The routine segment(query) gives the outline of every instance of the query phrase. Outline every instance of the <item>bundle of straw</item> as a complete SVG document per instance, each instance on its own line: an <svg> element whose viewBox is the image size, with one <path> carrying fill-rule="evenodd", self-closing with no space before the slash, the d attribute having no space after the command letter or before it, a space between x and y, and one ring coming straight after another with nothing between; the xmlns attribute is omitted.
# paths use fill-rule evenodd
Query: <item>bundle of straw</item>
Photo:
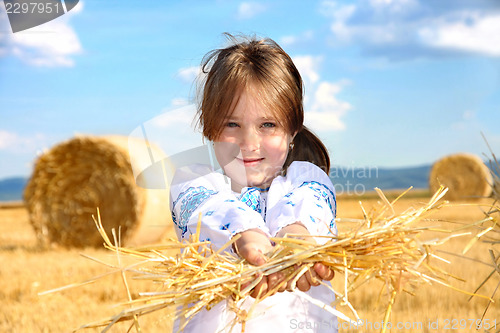
<svg viewBox="0 0 500 333"><path fill-rule="evenodd" d="M39 157L35 164L34 171L24 191L24 199L29 213L30 221L40 242L45 245L53 243L67 247L102 246L102 238L95 228L92 216L98 206L100 207L107 232L120 227L124 244L137 245L158 241L171 222L168 206L168 190L147 190L137 186L131 165L137 163L135 155L130 157L128 147L129 141L127 137L113 136L102 137L78 136L55 146Z"/></svg>
<svg viewBox="0 0 500 333"><path fill-rule="evenodd" d="M431 194L439 189L439 187L444 186L448 188L448 192L446 196L446 200L468 200L481 198L490 196L492 192L492 178L489 169L479 157L472 154L460 153L447 156L439 160L433 165L430 173L429 184Z"/></svg>
<svg viewBox="0 0 500 333"><path fill-rule="evenodd" d="M281 270L286 276L282 282L294 284L314 263L321 262L345 277L345 287L342 292L331 289L342 303L348 305L352 311L351 316L338 312L328 304L316 304L343 319L353 322L359 319L354 308L349 304L348 295L369 279L382 279L390 299L384 319L387 323L397 293L422 283L437 283L453 288L448 282L450 275L433 264L432 258L440 259L432 250L451 238L463 235L446 232L446 236L429 241L422 239L425 233L437 231L431 227L415 226L416 222L426 217L429 212L439 206L438 201L447 192L441 187L427 204L417 209L410 209L398 215L394 211L393 205L399 198L390 203L380 190L377 190L382 200L382 207L365 214L365 218L356 230L329 237L323 246L294 236L272 239L277 244L269 255L269 261L260 267L253 266L225 251L236 240L237 236L220 249L212 249L209 242L200 242L198 232L188 243L171 240L161 245L134 249L121 247L115 232L114 243L109 239L101 224L100 216L96 219L96 223L108 249L116 252L118 258L124 256L137 259L136 263L123 267L115 265L115 272L121 273L130 298L124 305L123 311L111 318L84 326L82 328L106 326L103 333L119 321L132 320L138 326L138 317L161 309L169 309L168 314L186 318L185 324L203 308L209 309L222 300L234 299L234 312L238 312L238 303L260 280L255 276L265 276ZM132 299L125 272L137 279L151 280L151 291L140 293L138 298ZM242 327L250 314L239 313L235 320L242 322ZM164 250L181 249L178 256L167 256ZM272 290L261 296L258 300L266 298L277 290ZM302 267L298 269L291 268L298 264ZM294 291L305 297L304 293Z"/></svg>

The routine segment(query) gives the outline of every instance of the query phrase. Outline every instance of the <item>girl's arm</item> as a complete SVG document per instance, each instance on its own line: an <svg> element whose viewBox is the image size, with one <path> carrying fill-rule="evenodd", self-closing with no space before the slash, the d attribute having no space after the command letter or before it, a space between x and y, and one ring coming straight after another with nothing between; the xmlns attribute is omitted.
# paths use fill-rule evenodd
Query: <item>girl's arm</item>
<svg viewBox="0 0 500 333"><path fill-rule="evenodd" d="M315 236L326 235L335 235L337 231L335 220L336 210L336 201L335 190L331 181L327 174L321 169L309 162L296 162L291 164L287 171L287 177L278 177L273 183L269 192L268 201L268 209L266 219L271 235L277 235L284 227L300 222L301 227L304 227L308 234ZM324 243L326 239L319 237L315 239L318 243ZM287 233L291 233L288 229Z"/></svg>
<svg viewBox="0 0 500 333"><path fill-rule="evenodd" d="M336 206L335 190L331 181L327 174L315 165L307 162L293 162L288 169L286 177L279 177L273 183L269 194L267 220L271 235L278 237L283 237L288 234L311 235L312 240L323 244L327 239L313 236L334 235L338 232L335 224ZM307 291L312 286L320 285L319 280L331 280L334 276L334 272L321 263L317 263L297 281L298 290ZM280 291L289 290L291 285L281 287Z"/></svg>

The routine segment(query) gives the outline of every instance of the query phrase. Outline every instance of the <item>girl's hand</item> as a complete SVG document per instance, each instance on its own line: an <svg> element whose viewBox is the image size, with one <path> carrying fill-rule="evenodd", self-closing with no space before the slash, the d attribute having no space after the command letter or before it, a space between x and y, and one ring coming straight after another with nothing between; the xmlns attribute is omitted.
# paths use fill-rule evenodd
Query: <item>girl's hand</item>
<svg viewBox="0 0 500 333"><path fill-rule="evenodd" d="M237 253L251 264L256 266L260 266L266 263L267 259L264 253L268 253L272 249L272 245L268 237L263 232L258 229L250 229L240 233L241 237L235 242L234 246ZM250 296L255 298L264 295L269 289L268 277L262 276L260 282L251 290ZM243 290L246 286L245 284L242 288Z"/></svg>
<svg viewBox="0 0 500 333"><path fill-rule="evenodd" d="M320 280L332 280L334 276L334 271L329 268L321 263L317 262L304 274L298 279L296 283L296 287L300 290L304 292L309 290L312 286L316 286L320 285ZM277 236L278 237L283 237L287 234L298 234L305 235L309 234L308 230L300 222L296 222L285 227L281 229ZM289 281L286 286L286 290L292 291L292 283L293 282ZM300 269L301 265L297 265L296 269ZM308 237L313 241L314 241L312 237ZM281 292L284 288L280 288Z"/></svg>
<svg viewBox="0 0 500 333"><path fill-rule="evenodd" d="M269 239L264 232L258 229L250 229L240 233L240 238L235 242L234 246L237 253L243 258L247 260L250 264L258 266L263 265L267 260L265 253L267 253L272 249L272 245Z"/></svg>
<svg viewBox="0 0 500 333"><path fill-rule="evenodd" d="M320 285L320 280L332 280L334 276L334 271L329 268L321 263L317 262L317 263L298 279L296 283L296 287L301 291L305 292L309 290L312 286L316 286ZM291 281L289 281L286 290L293 291L292 286L293 288ZM300 269L302 266L297 265L296 269Z"/></svg>

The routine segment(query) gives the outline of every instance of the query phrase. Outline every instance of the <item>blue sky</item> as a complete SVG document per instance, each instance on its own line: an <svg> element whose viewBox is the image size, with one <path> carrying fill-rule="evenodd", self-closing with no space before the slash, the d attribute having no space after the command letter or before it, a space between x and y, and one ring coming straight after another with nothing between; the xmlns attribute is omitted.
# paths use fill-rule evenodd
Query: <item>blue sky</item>
<svg viewBox="0 0 500 333"><path fill-rule="evenodd" d="M345 166L396 167L430 164L445 155L458 152L488 153L481 131L495 152L500 156L500 2L496 0L408 0L280 1L243 2L221 0L209 1L96 1L82 1L69 13L38 27L12 34L4 8L0 4L0 178L12 176L29 176L35 156L46 149L77 134L118 135L128 136L143 124L168 120L163 130L155 134L172 146L180 146L179 137L173 129L183 124L188 127L187 117L178 108L193 102L196 93L194 82L201 60L208 51L225 45L223 32L253 34L274 39L292 56L305 81L306 99L306 122L325 142L330 150L333 164Z"/></svg>

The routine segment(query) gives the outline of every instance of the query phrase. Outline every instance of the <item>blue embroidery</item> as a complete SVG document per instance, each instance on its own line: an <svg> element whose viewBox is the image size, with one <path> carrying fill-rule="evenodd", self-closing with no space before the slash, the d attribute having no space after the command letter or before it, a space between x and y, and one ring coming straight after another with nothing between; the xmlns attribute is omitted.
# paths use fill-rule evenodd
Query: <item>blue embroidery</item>
<svg viewBox="0 0 500 333"><path fill-rule="evenodd" d="M174 224L177 225L177 219L174 211L172 209L171 213L172 219Z"/></svg>
<svg viewBox="0 0 500 333"><path fill-rule="evenodd" d="M318 200L322 199L326 202L327 202L329 206L331 211L336 215L336 198L334 192L329 188L325 185L315 181L310 181L308 182L303 182L299 187L299 188L305 186L316 192L319 196L319 198L316 194L315 196ZM331 198L333 199L333 204L331 199Z"/></svg>
<svg viewBox="0 0 500 333"><path fill-rule="evenodd" d="M336 226L335 219L334 217L331 221L329 226L332 232L336 232Z"/></svg>
<svg viewBox="0 0 500 333"><path fill-rule="evenodd" d="M192 214L207 198L218 193L217 191L209 190L201 185L197 187L190 187L179 195L176 201L174 201L173 206L175 208L180 200L180 210L179 208L180 215L173 220L174 222L181 231L183 237L187 230L187 225Z"/></svg>
<svg viewBox="0 0 500 333"><path fill-rule="evenodd" d="M209 216L214 215L212 214L216 211L211 210L213 211L209 211L205 213L205 216Z"/></svg>
<svg viewBox="0 0 500 333"><path fill-rule="evenodd" d="M260 198L260 193L259 189L255 188L248 188L245 192L241 194L239 200L255 211L259 213L262 213Z"/></svg>
<svg viewBox="0 0 500 333"><path fill-rule="evenodd" d="M228 230L228 229L230 225L230 223L228 223L220 226L220 230Z"/></svg>

